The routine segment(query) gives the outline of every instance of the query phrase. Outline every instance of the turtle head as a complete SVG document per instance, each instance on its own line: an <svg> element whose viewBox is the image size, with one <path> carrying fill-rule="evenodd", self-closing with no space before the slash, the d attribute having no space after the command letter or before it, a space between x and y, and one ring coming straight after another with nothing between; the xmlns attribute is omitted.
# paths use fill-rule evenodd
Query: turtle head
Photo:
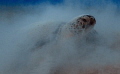
<svg viewBox="0 0 120 74"><path fill-rule="evenodd" d="M84 15L80 17L76 20L76 24L81 26L81 28L86 29L91 28L89 27L94 27L94 26L96 23L96 21L94 17L90 15Z"/></svg>
<svg viewBox="0 0 120 74"><path fill-rule="evenodd" d="M71 24L72 31L79 33L80 32L84 30L85 32L89 32L92 28L93 30L93 28L96 23L96 21L94 17L90 15L85 15L78 17L74 20L73 21Z"/></svg>

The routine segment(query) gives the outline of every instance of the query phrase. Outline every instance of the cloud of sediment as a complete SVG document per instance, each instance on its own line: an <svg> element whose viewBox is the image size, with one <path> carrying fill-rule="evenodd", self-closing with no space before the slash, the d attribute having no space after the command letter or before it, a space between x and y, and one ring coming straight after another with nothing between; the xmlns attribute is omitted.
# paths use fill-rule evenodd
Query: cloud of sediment
<svg viewBox="0 0 120 74"><path fill-rule="evenodd" d="M114 2L101 0L102 1L88 0L90 1L84 0L83 2L78 0L66 0L60 4L52 5L48 3L43 3L43 4L23 6L24 5L18 6L4 6L4 5L0 7L0 38L0 73L3 74L52 74L51 70L55 70L55 68L57 68L67 66L71 64L80 68L93 65L93 64L97 64L98 66L102 66L110 64L114 64L119 63L120 59L119 61L120 56L119 52L120 46L119 48L120 38L119 40L120 33L119 18L120 20L119 10L115 4L113 3ZM72 20L73 18L83 14L88 14L92 15L96 18L97 22L95 28L94 28L98 33L101 37L101 40L103 40L107 42L102 44L96 47L95 50L92 50L93 46L92 45L88 46L84 46L86 45L85 43L83 47L79 48L78 49L73 41L74 40L68 40L58 43L60 44L56 44L52 41L47 40L49 37L54 40L54 37L57 35L51 34L58 28L58 24L62 22L68 22ZM39 47L39 42L44 41L48 42L45 46L41 47ZM88 56L90 57L85 57Z"/></svg>

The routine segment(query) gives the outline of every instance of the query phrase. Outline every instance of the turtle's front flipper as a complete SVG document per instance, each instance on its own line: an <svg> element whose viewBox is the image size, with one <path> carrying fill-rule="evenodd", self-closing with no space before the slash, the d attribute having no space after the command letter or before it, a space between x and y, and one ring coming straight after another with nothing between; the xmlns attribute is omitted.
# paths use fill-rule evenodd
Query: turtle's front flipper
<svg viewBox="0 0 120 74"><path fill-rule="evenodd" d="M64 23L58 23L58 25L57 23L53 29L54 29L51 33L45 34L47 35L41 38L40 39L35 45L36 46L32 49L34 50L39 49L47 45L52 42L57 40L57 36L59 35L61 29L60 29L63 24L64 26ZM46 26L47 26L47 25L46 24ZM56 28L56 26L57 26L57 27ZM51 30L51 29L50 28L50 30ZM43 32L43 34L44 34L44 33Z"/></svg>

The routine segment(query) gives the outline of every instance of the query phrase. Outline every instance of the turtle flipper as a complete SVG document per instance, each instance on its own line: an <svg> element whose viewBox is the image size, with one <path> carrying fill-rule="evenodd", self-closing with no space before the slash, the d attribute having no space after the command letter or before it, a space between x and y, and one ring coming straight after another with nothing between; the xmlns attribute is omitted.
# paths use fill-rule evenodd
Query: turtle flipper
<svg viewBox="0 0 120 74"><path fill-rule="evenodd" d="M47 35L43 38L42 38L36 43L34 48L32 49L34 50L39 49L47 45L52 42L57 40L57 36L58 36L61 30L63 24L64 25L66 23L60 23L55 25L57 25L57 26L54 31L53 31Z"/></svg>

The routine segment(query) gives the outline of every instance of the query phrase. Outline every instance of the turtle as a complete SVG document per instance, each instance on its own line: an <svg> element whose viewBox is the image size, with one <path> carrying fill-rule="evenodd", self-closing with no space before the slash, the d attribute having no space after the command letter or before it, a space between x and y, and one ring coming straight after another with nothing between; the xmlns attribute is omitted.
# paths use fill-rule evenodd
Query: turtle
<svg viewBox="0 0 120 74"><path fill-rule="evenodd" d="M97 33L95 29L94 31L94 27L96 23L96 21L95 17L94 17L91 15L83 15L79 16L70 21L71 22L66 23L64 22L56 24L57 26L52 33L51 32L49 38L46 34L46 38L44 38L39 41L35 44L36 46L36 48L40 48L50 43L50 42L57 41L59 42L59 40L64 39L62 40L72 38L76 36L78 40L79 39L80 40L82 38L88 42L88 43L92 43L94 42L95 44Z"/></svg>
<svg viewBox="0 0 120 74"><path fill-rule="evenodd" d="M96 20L93 16L89 15L83 15L75 18L71 21L61 27L59 35L60 34L62 37L67 38L77 36L80 38L85 37L87 39L92 38L90 39L94 38L97 33L95 29L94 31L94 27L96 23Z"/></svg>

